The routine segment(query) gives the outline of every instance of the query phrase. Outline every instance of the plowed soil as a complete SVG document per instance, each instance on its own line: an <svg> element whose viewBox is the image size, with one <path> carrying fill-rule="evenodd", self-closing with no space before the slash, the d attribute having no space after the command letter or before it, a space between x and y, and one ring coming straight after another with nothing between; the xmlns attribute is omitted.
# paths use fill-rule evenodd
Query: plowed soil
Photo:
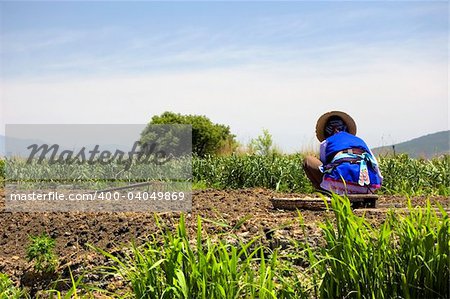
<svg viewBox="0 0 450 299"><path fill-rule="evenodd" d="M113 252L133 241L139 244L143 242L149 235L158 231L154 213L101 213L61 212L43 213L6 212L4 205L4 191L0 189L0 272L8 274L17 285L28 288L34 291L50 287L50 282L56 279L69 277L69 267L72 272L79 273L108 263L107 259L101 256L88 247L88 244ZM186 214L186 222L190 233L194 234L197 224L197 216L207 219L203 223L206 232L211 238L223 232L231 231L242 238L251 238L258 235L272 246L283 246L283 242L292 238L303 239L303 233L298 224L298 211L275 210L269 200L273 197L300 197L305 195L299 194L282 194L263 189L250 189L246 190L215 190L193 191L192 211ZM25 258L30 235L37 235L44 232L56 240L56 252L59 259L58 274L54 277L41 277L32 271L32 265ZM401 209L407 207L407 199L399 196L380 196L377 209L356 209L355 214L364 215L375 224L382 222L389 208ZM327 217L332 217L332 213L325 210L305 210L300 211L307 226L308 241L320 246L320 230L317 224ZM158 214L164 224L173 227L178 223L181 213L171 212ZM445 207L449 207L448 197L430 197L432 203L438 202ZM412 197L412 206L424 206L427 198L423 197ZM99 277L89 278L94 281Z"/></svg>

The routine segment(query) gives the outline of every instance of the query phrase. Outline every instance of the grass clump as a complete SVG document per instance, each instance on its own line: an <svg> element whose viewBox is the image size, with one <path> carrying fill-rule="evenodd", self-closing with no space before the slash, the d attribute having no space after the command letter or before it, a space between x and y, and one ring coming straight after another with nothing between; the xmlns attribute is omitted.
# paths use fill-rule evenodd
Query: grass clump
<svg viewBox="0 0 450 299"><path fill-rule="evenodd" d="M237 244L231 244L223 240L212 241L211 238L203 238L202 220L198 217L196 238L189 238L186 229L184 216L181 216L176 232L165 231L162 240L156 237L140 247L133 245L130 252L123 257L118 257L100 250L105 255L114 261L117 266L109 268L114 273L119 275L129 282L134 298L276 298L280 289L287 288L286 281L275 278L283 268L276 252L257 244L257 236L246 243L236 240ZM303 298L302 290L290 288L290 298Z"/></svg>
<svg viewBox="0 0 450 299"><path fill-rule="evenodd" d="M100 251L114 261L116 266L108 268L109 274L119 275L129 283L134 298L449 298L449 236L450 232L448 214L441 206L437 212L429 203L425 208L409 206L409 211L402 213L391 211L383 223L375 226L365 218L354 214L347 198L334 195L330 207L334 215L320 225L322 230L322 245L314 247L308 244L305 226L300 220L307 241L293 241L294 245L286 250L272 249L256 237L250 240L230 242L227 234L219 235L215 242L202 230L202 220L198 218L196 236L190 238L186 230L184 215L181 216L176 232L161 227L161 234L154 236L142 246L133 245L128 253L120 255Z"/></svg>
<svg viewBox="0 0 450 299"><path fill-rule="evenodd" d="M365 218L354 215L347 199L334 195L331 206L335 216L335 221L328 220L322 226L323 234L326 244L324 248L319 248L316 254L311 255L313 260L316 275L322 277L318 289L321 298L447 298L449 294L449 221L447 212L442 207L438 213L428 204L426 208L409 208L409 212L402 216L391 211L384 222L380 227L374 228Z"/></svg>
<svg viewBox="0 0 450 299"><path fill-rule="evenodd" d="M29 297L25 291L14 286L12 282L8 276L6 274L0 273L0 299L18 299L27 298Z"/></svg>

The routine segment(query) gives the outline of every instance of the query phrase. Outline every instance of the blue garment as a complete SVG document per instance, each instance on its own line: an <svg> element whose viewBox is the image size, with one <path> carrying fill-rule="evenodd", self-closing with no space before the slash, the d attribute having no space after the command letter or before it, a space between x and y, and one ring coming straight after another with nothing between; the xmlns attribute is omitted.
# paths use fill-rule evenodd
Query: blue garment
<svg viewBox="0 0 450 299"><path fill-rule="evenodd" d="M325 151L325 155L326 161L321 161L326 164L331 161L335 154L342 150L349 149L358 148L363 150L367 152L371 152L368 147L364 141L360 138L349 133L345 132L340 132L331 136L326 139L327 145Z"/></svg>
<svg viewBox="0 0 450 299"><path fill-rule="evenodd" d="M325 189L339 193L367 193L375 190L381 187L382 177L375 158L366 144L362 139L346 132L340 132L331 136L324 141L324 148L321 148L321 158L323 165L321 169L324 174L321 186ZM357 148L363 151L363 154L345 153L337 154L344 150Z"/></svg>

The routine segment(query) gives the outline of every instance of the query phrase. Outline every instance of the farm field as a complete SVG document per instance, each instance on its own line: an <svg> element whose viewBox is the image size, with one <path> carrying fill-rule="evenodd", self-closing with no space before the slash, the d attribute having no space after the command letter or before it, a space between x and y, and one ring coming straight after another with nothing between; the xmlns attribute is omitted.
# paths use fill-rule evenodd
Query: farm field
<svg viewBox="0 0 450 299"><path fill-rule="evenodd" d="M192 209L188 212L6 212L5 207L5 189L0 189L0 298L72 298L76 295L85 298L319 298L355 297L445 298L449 293L447 281L450 272L448 267L449 247L449 155L430 160L412 159L404 155L379 158L384 180L376 208L352 209L345 197L333 196L330 207L292 211L274 209L270 200L275 197L300 197L313 195L312 188L300 166L304 156L298 155L253 155L194 158L192 165L193 182Z"/></svg>
<svg viewBox="0 0 450 299"><path fill-rule="evenodd" d="M450 131L448 127L448 1L36 1L0 1L0 85L0 299L450 299Z"/></svg>
<svg viewBox="0 0 450 299"><path fill-rule="evenodd" d="M107 265L112 262L86 245L90 244L110 252L117 252L123 247L129 247L130 240L140 244L147 240L148 236L160 230L152 213L12 213L1 211L0 217L0 272L6 274L15 282L28 289L33 293L39 290L53 288L52 282L60 278L70 279L69 270L75 275L91 272L85 278L86 282L94 283L98 286L113 291L124 286L122 281L108 280L94 273L95 267ZM226 238L232 234L243 240L249 241L256 236L261 236L260 241L270 248L287 247L292 240L305 240L304 232L299 225L297 211L274 210L269 199L275 196L288 197L303 196L297 193L278 193L269 189L254 188L237 190L218 190L210 189L193 192L193 210L185 215L188 234L195 238L198 215L204 219L203 228L210 238L214 239L220 236ZM55 251L59 260L59 265L55 275L48 277L35 276L31 265L25 258L29 235L37 235L45 232L57 241ZM389 208L405 208L408 200L402 196L380 196L377 209L355 209L354 213L367 219L376 226L383 222ZM324 242L318 224L333 216L332 212L323 210L302 210L301 214L307 229L307 242L315 247ZM180 213L159 213L160 221L169 227L175 228L180 219ZM434 208L438 202L447 210L450 206L446 196L429 197ZM411 197L412 206L425 206L426 196ZM1 194L2 210L4 202L4 193L2 189Z"/></svg>

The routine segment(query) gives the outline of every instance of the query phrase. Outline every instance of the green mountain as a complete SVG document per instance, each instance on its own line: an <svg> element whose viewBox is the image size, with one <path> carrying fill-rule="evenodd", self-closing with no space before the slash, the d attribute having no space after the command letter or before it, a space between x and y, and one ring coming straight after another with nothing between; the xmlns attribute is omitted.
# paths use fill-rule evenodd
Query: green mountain
<svg viewBox="0 0 450 299"><path fill-rule="evenodd" d="M433 133L423 136L404 142L392 145L379 147L372 150L375 155L384 155L396 153L396 154L403 153L407 153L410 157L419 158L417 157L430 158L440 155L445 154L450 154L450 130Z"/></svg>

